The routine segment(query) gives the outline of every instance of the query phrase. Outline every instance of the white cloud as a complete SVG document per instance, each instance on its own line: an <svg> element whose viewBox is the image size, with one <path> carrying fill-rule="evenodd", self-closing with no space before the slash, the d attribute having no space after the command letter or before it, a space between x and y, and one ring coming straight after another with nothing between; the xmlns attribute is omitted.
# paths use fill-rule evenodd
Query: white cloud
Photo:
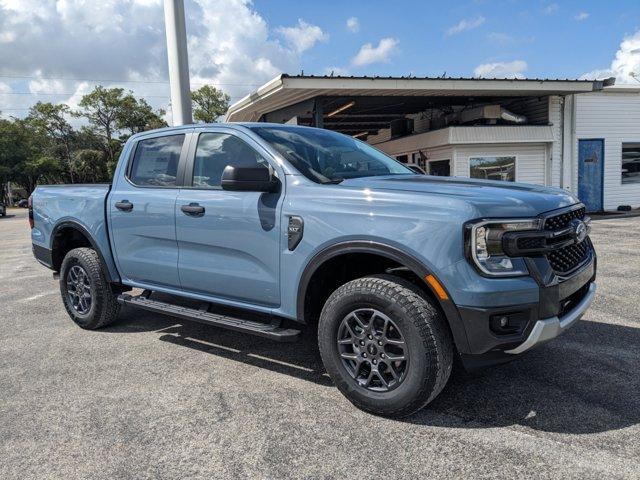
<svg viewBox="0 0 640 480"><path fill-rule="evenodd" d="M550 3L543 8L543 13L548 15L555 14L559 9L559 5L555 3Z"/></svg>
<svg viewBox="0 0 640 480"><path fill-rule="evenodd" d="M588 79L601 79L609 77L616 77L616 83L630 83L637 84L640 79L640 29L633 34L624 38L609 68L595 70L584 74L581 78Z"/></svg>
<svg viewBox="0 0 640 480"><path fill-rule="evenodd" d="M353 33L355 33L359 31L360 27L359 19L356 17L351 17L347 19L346 23L347 29Z"/></svg>
<svg viewBox="0 0 640 480"><path fill-rule="evenodd" d="M382 38L375 48L371 43L364 44L356 55L352 60L352 64L356 66L361 66L368 65L373 63L388 62L393 54L397 52L398 40L393 38Z"/></svg>
<svg viewBox="0 0 640 480"><path fill-rule="evenodd" d="M80 95L98 83L108 86L121 86L147 98L154 107L168 108L169 86L165 83L137 83L145 81L163 81L168 78L162 0L48 0L0 0L0 64L5 75L36 77L32 79L3 79L17 91L33 91L39 95L0 95L0 112L21 117L36 100L66 101L76 105ZM328 37L320 28L302 21L281 31L270 30L263 16L256 12L250 0L186 0L189 59L192 87L196 88L203 83L215 84L231 95L233 102L281 72L297 72L300 68L301 53ZM74 95L45 95L45 93L62 93ZM76 79L58 81L51 78Z"/></svg>
<svg viewBox="0 0 640 480"><path fill-rule="evenodd" d="M4 94L13 92L11 86L4 82L0 82L0 94Z"/></svg>
<svg viewBox="0 0 640 480"><path fill-rule="evenodd" d="M276 30L286 39L290 46L300 53L312 48L317 42L326 42L328 39L328 35L318 26L309 24L302 19L298 19L298 25L291 27L280 27Z"/></svg>
<svg viewBox="0 0 640 480"><path fill-rule="evenodd" d="M587 19L588 18L590 14L586 12L580 12L574 16L574 20L578 21L582 21Z"/></svg>
<svg viewBox="0 0 640 480"><path fill-rule="evenodd" d="M75 81L65 81L57 79L48 79L39 78L29 81L28 86L29 92L36 94L54 93L59 94L63 94L66 92L73 91Z"/></svg>
<svg viewBox="0 0 640 480"><path fill-rule="evenodd" d="M500 44L505 44L513 42L514 38L509 35L504 33L498 32L490 32L486 37L490 42Z"/></svg>
<svg viewBox="0 0 640 480"><path fill-rule="evenodd" d="M522 60L517 60L510 62L503 62L489 63L478 65L474 70L474 76L482 78L524 78L523 72L527 69L527 63Z"/></svg>
<svg viewBox="0 0 640 480"><path fill-rule="evenodd" d="M463 32L477 28L483 24L486 20L484 16L479 16L469 19L464 19L460 20L457 24L448 28L445 32L447 36L455 35Z"/></svg>

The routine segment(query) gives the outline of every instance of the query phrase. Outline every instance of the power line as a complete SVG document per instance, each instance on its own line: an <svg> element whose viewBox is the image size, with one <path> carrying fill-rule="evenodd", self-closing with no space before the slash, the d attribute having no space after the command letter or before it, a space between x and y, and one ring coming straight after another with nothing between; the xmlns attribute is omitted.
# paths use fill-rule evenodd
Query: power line
<svg viewBox="0 0 640 480"><path fill-rule="evenodd" d="M76 92L68 93L46 92L0 92L0 95L41 95L64 96L70 96L75 95ZM168 98L168 95L147 95L141 94L141 96L148 98Z"/></svg>
<svg viewBox="0 0 640 480"><path fill-rule="evenodd" d="M107 79L95 79L71 77L32 76L24 75L8 75L0 74L0 78L32 79L39 80L56 80L79 81L95 82L124 83L156 84L169 84L169 80L129 80ZM234 83L212 82L207 82L203 83L197 82L191 84L194 85L230 86L241 86L254 87L259 86L262 84L248 83Z"/></svg>

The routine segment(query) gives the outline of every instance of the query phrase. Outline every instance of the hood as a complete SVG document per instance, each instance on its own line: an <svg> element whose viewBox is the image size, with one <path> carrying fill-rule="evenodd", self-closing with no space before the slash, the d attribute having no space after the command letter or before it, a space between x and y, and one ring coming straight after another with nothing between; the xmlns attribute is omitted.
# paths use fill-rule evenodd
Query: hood
<svg viewBox="0 0 640 480"><path fill-rule="evenodd" d="M468 204L477 210L479 217L529 217L538 215L545 212L575 204L580 202L575 196L565 190L530 184L501 181L494 181L470 179L458 177L440 177L424 175L391 175L387 176L366 177L346 180L339 185L346 187L367 188L374 190L399 191L424 195L452 197Z"/></svg>

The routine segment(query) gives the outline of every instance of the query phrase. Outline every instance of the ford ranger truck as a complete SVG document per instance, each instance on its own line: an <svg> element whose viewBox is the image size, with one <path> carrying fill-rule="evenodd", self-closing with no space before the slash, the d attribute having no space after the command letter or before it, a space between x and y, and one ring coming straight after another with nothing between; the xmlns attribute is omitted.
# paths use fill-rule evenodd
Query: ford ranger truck
<svg viewBox="0 0 640 480"><path fill-rule="evenodd" d="M40 185L33 194L31 206L33 251L37 260L58 273L62 300L71 320L84 329L98 329L114 322L122 305L286 342L298 339L302 323L316 328L320 353L326 370L340 391L359 408L384 416L406 416L430 403L447 384L455 357L471 368L507 361L560 334L578 321L595 297L596 259L584 206L567 191L526 184L428 176L416 173L367 144L345 135L322 129L265 123L178 126L134 135L125 144L111 185Z"/></svg>

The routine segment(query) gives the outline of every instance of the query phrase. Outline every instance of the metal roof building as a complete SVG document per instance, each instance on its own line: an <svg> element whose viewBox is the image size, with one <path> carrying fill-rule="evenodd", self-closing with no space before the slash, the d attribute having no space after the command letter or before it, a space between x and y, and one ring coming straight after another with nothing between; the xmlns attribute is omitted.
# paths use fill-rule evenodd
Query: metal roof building
<svg viewBox="0 0 640 480"><path fill-rule="evenodd" d="M640 116L640 89L613 86L614 80L524 79L297 76L282 74L232 105L226 116L227 121L264 121L315 126L334 130L366 141L403 162L420 167L431 174L491 178L556 186L574 191L592 211L616 209L620 204L640 208L640 153ZM631 109L625 116L615 116L615 108ZM593 121L600 122L601 130L593 129ZM588 138L581 134L581 128L588 133Z"/></svg>

